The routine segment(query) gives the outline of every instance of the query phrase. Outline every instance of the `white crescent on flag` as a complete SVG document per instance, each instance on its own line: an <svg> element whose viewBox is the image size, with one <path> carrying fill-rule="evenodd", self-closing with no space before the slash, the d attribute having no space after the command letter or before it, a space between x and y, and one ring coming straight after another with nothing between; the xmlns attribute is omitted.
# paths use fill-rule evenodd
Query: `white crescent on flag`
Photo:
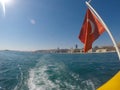
<svg viewBox="0 0 120 90"><path fill-rule="evenodd" d="M90 23L92 29L90 34L93 34L95 30L95 26L93 22L89 19L86 20Z"/></svg>

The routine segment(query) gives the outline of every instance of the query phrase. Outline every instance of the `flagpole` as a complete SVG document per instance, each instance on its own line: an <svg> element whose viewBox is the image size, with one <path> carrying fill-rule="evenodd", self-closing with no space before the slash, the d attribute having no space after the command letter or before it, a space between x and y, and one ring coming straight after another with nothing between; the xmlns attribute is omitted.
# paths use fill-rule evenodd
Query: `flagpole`
<svg viewBox="0 0 120 90"><path fill-rule="evenodd" d="M87 2L86 0L86 5L87 5L89 9L93 11L93 13L95 13L99 20L103 25L108 33L108 34L110 37L113 43L119 58L120 61L120 54L118 46L117 48L117 43L116 43L114 38L113 38L112 34L109 29L105 23L99 15L89 3L91 1Z"/></svg>

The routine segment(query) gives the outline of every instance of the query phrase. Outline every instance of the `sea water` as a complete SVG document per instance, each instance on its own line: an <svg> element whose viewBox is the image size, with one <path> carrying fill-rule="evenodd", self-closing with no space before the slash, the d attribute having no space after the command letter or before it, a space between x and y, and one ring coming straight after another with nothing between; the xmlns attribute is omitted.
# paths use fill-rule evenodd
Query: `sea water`
<svg viewBox="0 0 120 90"><path fill-rule="evenodd" d="M25 52L7 51L0 51L0 90L95 90L104 83L117 73L120 69L120 63L119 61L116 53L104 53L84 54L46 54L31 52Z"/></svg>

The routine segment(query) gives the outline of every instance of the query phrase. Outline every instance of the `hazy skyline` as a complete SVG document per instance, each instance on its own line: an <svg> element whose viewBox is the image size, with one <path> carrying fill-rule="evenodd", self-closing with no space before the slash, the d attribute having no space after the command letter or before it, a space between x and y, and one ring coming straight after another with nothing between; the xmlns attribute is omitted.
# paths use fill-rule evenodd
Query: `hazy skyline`
<svg viewBox="0 0 120 90"><path fill-rule="evenodd" d="M12 0L13 4L4 6L6 10L5 15L5 17L3 14L2 5L0 5L0 50L8 49L13 50L25 50L30 51L28 50L47 49L51 49L59 47L60 48L71 48L75 46L75 44L78 44L79 48L83 48L83 44L79 41L78 37L84 18L84 17L87 7L85 4L85 0ZM113 35L117 42L120 42L120 14L120 2L119 0L113 1L115 0L104 0L106 1L100 0L94 0L90 3L100 15L106 23L108 26ZM107 33L104 33L98 40L93 43L93 46L98 45L96 46L105 45L112 45L112 43Z"/></svg>

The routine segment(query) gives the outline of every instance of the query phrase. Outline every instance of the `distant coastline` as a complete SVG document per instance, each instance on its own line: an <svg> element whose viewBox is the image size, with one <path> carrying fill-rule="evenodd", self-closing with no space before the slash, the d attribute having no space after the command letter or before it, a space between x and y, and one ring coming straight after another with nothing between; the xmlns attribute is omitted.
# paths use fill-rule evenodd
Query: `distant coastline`
<svg viewBox="0 0 120 90"><path fill-rule="evenodd" d="M52 53L65 54L85 54L83 51L83 49L75 48L76 49L70 48L72 49L57 49L43 50L37 50L33 52L38 53ZM109 53L116 52L114 47L112 46L106 46L102 47L95 47L88 51L87 53Z"/></svg>
<svg viewBox="0 0 120 90"><path fill-rule="evenodd" d="M28 51L14 50L7 50L9 49L4 50L0 50L1 51L12 51L25 52L39 53L50 53L63 54L86 54L83 52L83 48L81 49L77 47L77 44L75 48L66 49L62 49L58 48L56 49L42 50ZM111 53L116 52L115 48L112 46L100 46L102 47L98 46L93 47L95 48L90 49L87 53ZM118 43L118 47L120 51L120 43Z"/></svg>

